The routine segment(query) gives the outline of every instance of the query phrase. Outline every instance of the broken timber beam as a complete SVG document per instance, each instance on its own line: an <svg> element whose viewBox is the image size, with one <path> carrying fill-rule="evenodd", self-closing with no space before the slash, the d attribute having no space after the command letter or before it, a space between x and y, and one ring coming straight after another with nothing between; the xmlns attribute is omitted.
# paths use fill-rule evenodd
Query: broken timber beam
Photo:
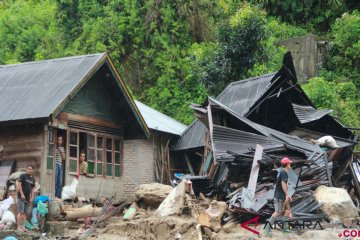
<svg viewBox="0 0 360 240"><path fill-rule="evenodd" d="M184 153L186 162L191 174L194 175L195 175L195 173L192 166L189 158L187 154L188 153Z"/></svg>
<svg viewBox="0 0 360 240"><path fill-rule="evenodd" d="M255 193L257 182L260 166L258 162L258 161L262 159L263 149L263 148L261 145L257 144L251 170L248 186L248 189L254 198L255 194Z"/></svg>

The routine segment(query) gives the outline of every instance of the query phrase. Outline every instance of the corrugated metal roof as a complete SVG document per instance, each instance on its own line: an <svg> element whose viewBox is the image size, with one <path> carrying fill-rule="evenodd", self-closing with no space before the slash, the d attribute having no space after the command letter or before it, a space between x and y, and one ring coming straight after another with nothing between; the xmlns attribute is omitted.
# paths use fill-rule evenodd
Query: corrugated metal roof
<svg viewBox="0 0 360 240"><path fill-rule="evenodd" d="M228 157L229 155L227 151L239 152L246 149L254 147L258 144L263 145L277 145L283 142L273 138L269 138L269 137L251 133L238 130L217 125L213 125L213 134L212 138L214 145L216 156L217 160L220 157Z"/></svg>
<svg viewBox="0 0 360 240"><path fill-rule="evenodd" d="M311 106L305 106L299 105L292 103L293 109L298 119L302 124L314 121L319 119L332 112L332 110L324 109L319 110L314 108Z"/></svg>
<svg viewBox="0 0 360 240"><path fill-rule="evenodd" d="M136 100L135 101L135 102L148 127L151 129L155 130L169 133L177 135L181 135L185 130L187 126L164 114L140 102Z"/></svg>
<svg viewBox="0 0 360 240"><path fill-rule="evenodd" d="M41 118L49 117L69 94L70 94L81 81L106 53L95 54L57 59L0 66L0 122L5 121L28 119Z"/></svg>
<svg viewBox="0 0 360 240"><path fill-rule="evenodd" d="M195 120L184 132L179 140L172 146L172 150L179 150L195 148L204 146L204 141L205 141L204 137L208 130L206 126L198 120Z"/></svg>
<svg viewBox="0 0 360 240"><path fill-rule="evenodd" d="M221 92L217 98L217 100L224 104L241 116L244 116L257 101L262 96L264 95L271 85L271 81L275 74L276 73L272 73L261 76L251 78L234 82L230 84ZM197 147L204 147L204 137L207 129L199 120L195 120L185 131L181 137L176 143L171 150L182 150Z"/></svg>
<svg viewBox="0 0 360 240"><path fill-rule="evenodd" d="M264 93L268 90L271 85L271 79L275 76L275 72L270 74L268 74L261 76L255 77L244 80L237 81L230 84L222 91L216 99L227 106L234 111L242 116L246 114L258 99L262 97Z"/></svg>
<svg viewBox="0 0 360 240"><path fill-rule="evenodd" d="M211 103L220 107L224 110L231 114L238 119L247 125L250 126L257 131L265 136L273 138L275 140L281 141L287 145L299 150L301 149L305 152L322 152L321 148L317 145L304 140L299 138L299 137L286 134L256 123L246 118L241 116L231 109L229 108L225 105L209 97L209 100ZM214 135L211 137L214 138Z"/></svg>

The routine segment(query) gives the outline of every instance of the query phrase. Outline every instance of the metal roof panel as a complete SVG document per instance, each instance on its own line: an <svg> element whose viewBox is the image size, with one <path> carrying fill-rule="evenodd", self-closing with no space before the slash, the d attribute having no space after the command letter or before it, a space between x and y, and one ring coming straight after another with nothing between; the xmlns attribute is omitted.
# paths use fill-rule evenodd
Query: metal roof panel
<svg viewBox="0 0 360 240"><path fill-rule="evenodd" d="M95 54L72 57L24 63L7 65L0 66L0 107L0 122L5 121L40 118L49 117L62 102L75 88L95 65L106 53Z"/></svg>
<svg viewBox="0 0 360 240"><path fill-rule="evenodd" d="M149 128L155 130L169 133L177 135L181 135L185 130L187 126L164 114L140 102L136 100L134 100L141 114L145 120L146 123Z"/></svg>
<svg viewBox="0 0 360 240"><path fill-rule="evenodd" d="M332 110L324 109L319 109L321 110L316 109L311 106L306 106L298 105L293 103L292 106L296 116L297 116L298 119L302 124L314 121L319 119L332 112Z"/></svg>

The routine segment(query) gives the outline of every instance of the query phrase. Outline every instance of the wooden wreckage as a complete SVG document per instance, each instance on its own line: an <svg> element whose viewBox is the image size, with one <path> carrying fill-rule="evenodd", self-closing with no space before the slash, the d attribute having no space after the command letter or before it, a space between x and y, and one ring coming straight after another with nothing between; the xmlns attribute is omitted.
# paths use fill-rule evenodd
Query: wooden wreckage
<svg viewBox="0 0 360 240"><path fill-rule="evenodd" d="M203 105L191 105L197 119L183 134L180 140L174 144L172 151L180 159L184 157L192 175L179 175L178 179L190 179L193 183L193 187L196 194L203 193L207 196L213 196L228 203L231 214L222 218L224 222L251 215L268 216L274 212L273 198L274 194L274 184L280 165L280 160L286 156L293 160L292 169L289 175L289 192L293 199L291 203L292 215L292 220L301 220L305 221L320 220L324 218L320 208L313 195L313 190L322 185L346 188L355 205L359 205L360 194L359 155L352 152L358 141L356 135L341 124L329 114L332 110L317 110L298 84L290 53L284 56L283 67L276 73L231 83L217 98L208 97ZM332 136L338 147L321 146L313 143L309 139L318 139L324 136ZM200 167L196 168L198 159L189 159L189 156L194 156L194 152L198 155L202 155ZM194 176L195 171L200 174Z"/></svg>

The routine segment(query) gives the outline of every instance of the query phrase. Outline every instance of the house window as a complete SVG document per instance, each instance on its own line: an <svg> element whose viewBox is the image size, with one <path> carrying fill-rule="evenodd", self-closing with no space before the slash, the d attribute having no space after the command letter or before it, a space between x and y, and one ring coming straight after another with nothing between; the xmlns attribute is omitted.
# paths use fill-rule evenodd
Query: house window
<svg viewBox="0 0 360 240"><path fill-rule="evenodd" d="M106 141L106 176L113 176L113 143L113 139L107 138Z"/></svg>
<svg viewBox="0 0 360 240"><path fill-rule="evenodd" d="M103 137L97 137L97 148L96 165L96 173L98 176L102 176L103 174Z"/></svg>
<svg viewBox="0 0 360 240"><path fill-rule="evenodd" d="M95 171L95 139L96 139L94 135L88 134L87 135L87 152L86 157L87 155L88 169L88 174L94 175Z"/></svg>
<svg viewBox="0 0 360 240"><path fill-rule="evenodd" d="M122 143L121 139L115 136L110 135L85 132L85 131L78 132L75 130L70 130L68 145L69 147L69 174L77 174L79 164L78 162L80 151L85 151L86 155L86 159L88 163L88 174L93 176L120 177L121 173Z"/></svg>
<svg viewBox="0 0 360 240"><path fill-rule="evenodd" d="M77 174L78 172L78 165L79 147L79 133L77 132L71 131L69 135L70 140L69 143L69 173L72 174Z"/></svg>
<svg viewBox="0 0 360 240"><path fill-rule="evenodd" d="M54 166L54 132L52 128L49 128L48 131L48 145L47 162L47 169L49 170L53 170Z"/></svg>
<svg viewBox="0 0 360 240"><path fill-rule="evenodd" d="M120 170L121 154L121 144L120 140L115 140L114 147L114 176L116 177L120 177Z"/></svg>

